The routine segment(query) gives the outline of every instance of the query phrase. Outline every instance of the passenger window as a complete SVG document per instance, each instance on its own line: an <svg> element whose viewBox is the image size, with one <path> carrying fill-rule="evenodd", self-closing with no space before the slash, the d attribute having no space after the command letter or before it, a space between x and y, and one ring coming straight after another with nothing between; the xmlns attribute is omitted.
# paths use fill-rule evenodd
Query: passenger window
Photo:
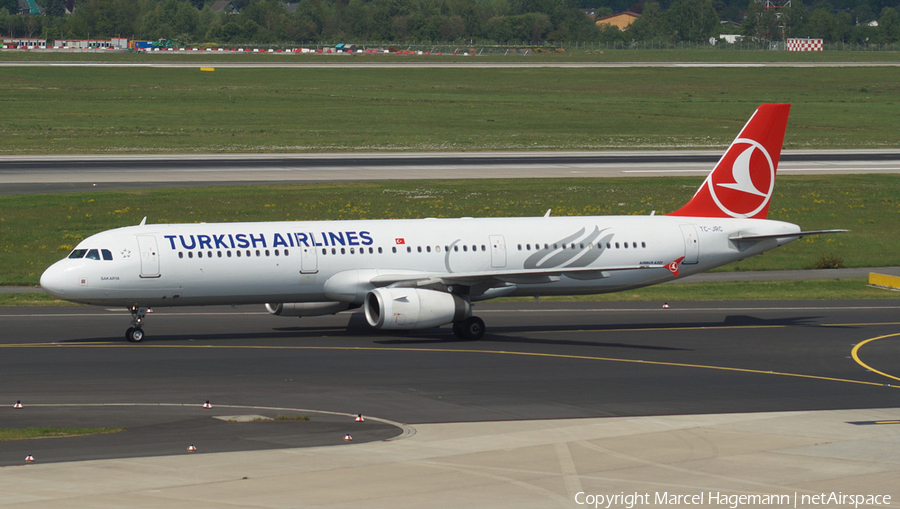
<svg viewBox="0 0 900 509"><path fill-rule="evenodd" d="M100 256L98 250L96 249L92 249L90 250L89 250L86 256L87 259L96 260L100 260Z"/></svg>
<svg viewBox="0 0 900 509"><path fill-rule="evenodd" d="M107 249L102 249L101 252L103 260L109 261L113 260L113 257L111 251Z"/></svg>

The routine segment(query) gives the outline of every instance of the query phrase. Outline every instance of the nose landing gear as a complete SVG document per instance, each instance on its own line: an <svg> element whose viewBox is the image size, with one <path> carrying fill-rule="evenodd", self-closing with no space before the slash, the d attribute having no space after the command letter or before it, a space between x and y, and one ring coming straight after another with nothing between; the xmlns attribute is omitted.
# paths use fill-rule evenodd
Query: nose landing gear
<svg viewBox="0 0 900 509"><path fill-rule="evenodd" d="M142 329L142 324L147 312L148 312L149 308L145 307L131 306L129 310L132 316L132 326L128 328L125 334L126 341L137 343L142 341L144 337L144 333Z"/></svg>

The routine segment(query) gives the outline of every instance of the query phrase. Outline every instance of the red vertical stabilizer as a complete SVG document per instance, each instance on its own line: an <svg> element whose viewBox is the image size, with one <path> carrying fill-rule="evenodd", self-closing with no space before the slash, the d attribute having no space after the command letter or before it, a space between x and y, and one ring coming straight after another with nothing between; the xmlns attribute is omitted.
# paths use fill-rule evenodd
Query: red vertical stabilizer
<svg viewBox="0 0 900 509"><path fill-rule="evenodd" d="M775 178L790 108L790 104L766 104L759 107L690 201L680 209L667 215L698 217L724 217L766 219L774 186Z"/></svg>

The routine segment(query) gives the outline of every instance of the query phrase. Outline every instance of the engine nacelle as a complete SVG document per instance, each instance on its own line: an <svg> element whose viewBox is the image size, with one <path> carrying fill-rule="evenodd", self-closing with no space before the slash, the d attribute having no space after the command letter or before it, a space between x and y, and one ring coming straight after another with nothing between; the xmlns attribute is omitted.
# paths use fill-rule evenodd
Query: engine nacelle
<svg viewBox="0 0 900 509"><path fill-rule="evenodd" d="M350 307L350 303L344 302L333 302L330 301L326 302L279 303L274 304L268 303L265 305L268 312L274 315L281 316L301 316L319 316L333 314L346 310Z"/></svg>
<svg viewBox="0 0 900 509"><path fill-rule="evenodd" d="M432 327L463 320L471 315L471 305L463 299L453 294L431 290L408 288L380 288L371 291L366 295L364 307L367 321L373 327L383 329L415 329Z"/></svg>

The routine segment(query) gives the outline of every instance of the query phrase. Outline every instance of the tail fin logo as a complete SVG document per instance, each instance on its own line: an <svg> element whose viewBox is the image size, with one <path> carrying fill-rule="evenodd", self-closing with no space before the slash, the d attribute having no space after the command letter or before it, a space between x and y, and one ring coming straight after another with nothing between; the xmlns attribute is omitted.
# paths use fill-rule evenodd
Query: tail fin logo
<svg viewBox="0 0 900 509"><path fill-rule="evenodd" d="M732 145L707 182L710 194L717 207L728 216L738 218L753 217L766 208L771 198L774 187L776 168L771 156L763 145L753 139L739 138Z"/></svg>
<svg viewBox="0 0 900 509"><path fill-rule="evenodd" d="M672 273L675 278L679 277L679 268L680 264L686 257L682 257L673 261L666 265L666 268Z"/></svg>

